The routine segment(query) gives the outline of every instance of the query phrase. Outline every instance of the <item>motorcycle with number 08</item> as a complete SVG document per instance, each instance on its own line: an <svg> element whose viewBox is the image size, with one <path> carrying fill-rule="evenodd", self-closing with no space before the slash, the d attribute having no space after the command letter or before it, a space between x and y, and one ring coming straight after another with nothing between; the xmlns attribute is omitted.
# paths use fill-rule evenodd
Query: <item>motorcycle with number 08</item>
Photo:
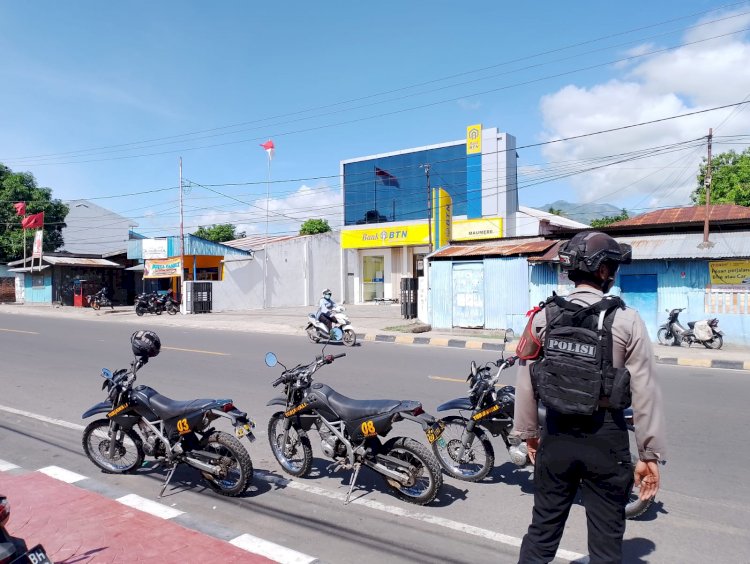
<svg viewBox="0 0 750 564"><path fill-rule="evenodd" d="M96 404L83 414L83 419L99 414L106 414L106 418L94 420L84 430L82 441L84 452L93 463L106 473L124 474L136 471L142 465L145 455L151 456L168 467L169 471L159 496L163 495L178 465L182 463L197 469L209 487L217 493L228 496L238 496L248 488L253 476L253 467L249 453L238 440L245 437L251 442L255 440L252 430L254 425L245 412L238 410L230 399L198 399L186 401L176 401L160 394L150 387L141 385L134 387L138 370L152 358L159 354L161 344L158 336L150 331L136 331L131 337L131 345L135 357L130 370L122 369L112 372L106 368L102 370L103 387L109 395L106 401ZM229 419L235 431L235 436L214 429L210 424L219 417Z"/></svg>
<svg viewBox="0 0 750 564"><path fill-rule="evenodd" d="M345 503L349 502L360 468L364 465L381 475L389 489L402 500L421 505L427 504L434 500L442 485L442 476L439 464L427 448L411 438L397 437L381 442L390 432L394 423L405 419L420 424L430 444L438 440L443 430L443 425L422 409L421 402L405 400L357 400L341 395L327 385L313 381L313 375L321 368L347 353L319 356L309 364L287 368L282 363L283 373L273 383L274 387L284 385L284 396L274 398L267 405L281 405L285 409L272 415L268 427L268 436L272 452L284 471L294 477L304 477L310 472L312 464L312 450L308 432L315 428L320 436L322 452L333 461L328 470L351 470L352 474ZM274 353L268 353L265 360L269 368L280 364ZM341 340L341 334L332 336L332 340ZM342 332L336 327L331 333Z"/></svg>

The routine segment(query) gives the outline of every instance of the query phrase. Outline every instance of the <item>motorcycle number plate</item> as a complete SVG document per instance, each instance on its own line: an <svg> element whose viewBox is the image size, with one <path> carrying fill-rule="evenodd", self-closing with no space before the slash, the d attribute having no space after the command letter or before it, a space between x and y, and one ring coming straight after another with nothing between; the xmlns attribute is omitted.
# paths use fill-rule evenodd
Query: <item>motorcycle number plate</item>
<svg viewBox="0 0 750 564"><path fill-rule="evenodd" d="M19 561L28 562L34 564L53 564L46 554L45 550L43 549L42 545L37 545L24 554L22 558L26 559Z"/></svg>
<svg viewBox="0 0 750 564"><path fill-rule="evenodd" d="M443 421L438 421L430 426L425 432L429 443L431 444L438 440L441 436L446 426Z"/></svg>
<svg viewBox="0 0 750 564"><path fill-rule="evenodd" d="M250 424L243 424L245 425L240 425L235 428L235 434L237 438L241 438L247 435L249 440L254 440L254 437L252 433Z"/></svg>

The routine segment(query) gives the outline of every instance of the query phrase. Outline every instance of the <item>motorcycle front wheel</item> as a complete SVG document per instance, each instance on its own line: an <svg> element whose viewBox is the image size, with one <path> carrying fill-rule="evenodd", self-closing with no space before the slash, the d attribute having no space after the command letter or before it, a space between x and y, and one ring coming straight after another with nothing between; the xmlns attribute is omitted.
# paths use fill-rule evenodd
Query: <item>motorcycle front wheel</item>
<svg viewBox="0 0 750 564"><path fill-rule="evenodd" d="M296 477L302 477L308 474L312 466L312 451L311 444L305 431L301 429L297 429L293 426L288 429L286 441L284 445L284 426L285 418L282 412L277 412L271 418L268 425L268 437L272 452L277 461L285 472Z"/></svg>
<svg viewBox="0 0 750 564"><path fill-rule="evenodd" d="M99 300L92 300L91 303L91 308L95 310L99 310L101 306L100 305L98 301Z"/></svg>
<svg viewBox="0 0 750 564"><path fill-rule="evenodd" d="M225 496L234 497L243 493L249 486L253 477L253 468L251 459L249 454L242 444L235 437L224 432L214 432L209 437L206 445L203 450L220 456L215 465L220 467L220 472L218 476L207 472L201 472L202 476L209 487L215 492Z"/></svg>
<svg viewBox="0 0 750 564"><path fill-rule="evenodd" d="M143 316L146 311L146 309L140 306L136 306L135 311L137 316Z"/></svg>
<svg viewBox="0 0 750 564"><path fill-rule="evenodd" d="M657 338L659 343L666 346L671 344L673 338L671 334L666 328L660 328L657 334Z"/></svg>
<svg viewBox="0 0 750 564"><path fill-rule="evenodd" d="M723 345L723 337L720 335L714 335L713 339L709 341L704 341L703 344L706 348L716 350L720 349Z"/></svg>
<svg viewBox="0 0 750 564"><path fill-rule="evenodd" d="M347 329L343 335L343 342L345 346L351 347L356 344L356 333L351 329Z"/></svg>
<svg viewBox="0 0 750 564"><path fill-rule="evenodd" d="M82 440L82 446L87 457L98 467L106 473L122 474L135 471L140 467L144 459L144 453L141 440L135 432L118 426L114 428L115 444L114 456L110 457L111 432L109 420L101 419L92 422L84 430Z"/></svg>
<svg viewBox="0 0 750 564"><path fill-rule="evenodd" d="M466 427L467 420L457 416L450 416L442 419L446 426L439 440L432 443L432 449L438 461L445 472L452 477L462 481L477 482L485 478L494 466L494 451L491 442L481 428L475 426L470 444L466 445L463 456L459 457L460 449L464 441L468 442Z"/></svg>
<svg viewBox="0 0 750 564"><path fill-rule="evenodd" d="M384 476L385 483L392 492L399 498L408 502L420 505L426 505L434 500L443 483L440 465L425 446L410 438L400 437L386 444L386 455L401 460L409 465L410 480L406 485Z"/></svg>

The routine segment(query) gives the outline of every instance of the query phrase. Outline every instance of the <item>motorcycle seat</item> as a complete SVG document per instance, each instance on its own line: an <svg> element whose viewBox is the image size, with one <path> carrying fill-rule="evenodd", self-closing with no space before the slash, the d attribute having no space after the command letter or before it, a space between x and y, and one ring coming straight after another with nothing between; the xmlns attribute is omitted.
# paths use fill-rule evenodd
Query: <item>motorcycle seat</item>
<svg viewBox="0 0 750 564"><path fill-rule="evenodd" d="M340 394L327 386L323 386L318 390L325 395L330 406L339 417L344 420L354 420L386 413L393 411L400 406L403 402L399 400L356 400Z"/></svg>
<svg viewBox="0 0 750 564"><path fill-rule="evenodd" d="M135 392L139 400L146 404L160 419L165 420L174 418L214 407L217 403L215 399L199 399L183 401L173 400L167 397L157 393L150 389L142 389Z"/></svg>

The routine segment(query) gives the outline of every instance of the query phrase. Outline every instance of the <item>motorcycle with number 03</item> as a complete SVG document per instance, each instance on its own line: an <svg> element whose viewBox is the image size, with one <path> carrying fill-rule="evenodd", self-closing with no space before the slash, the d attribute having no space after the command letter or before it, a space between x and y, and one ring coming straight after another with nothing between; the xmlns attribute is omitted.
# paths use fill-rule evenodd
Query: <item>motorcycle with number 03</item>
<svg viewBox="0 0 750 564"><path fill-rule="evenodd" d="M312 464L312 449L308 434L314 427L318 433L323 454L334 461L327 470L351 470L352 474L345 503L349 502L360 468L364 465L381 475L389 489L402 500L421 505L427 504L434 500L442 486L442 475L438 463L427 448L411 438L393 437L383 443L380 439L388 435L396 421L409 420L418 423L431 443L438 439L443 430L442 424L426 413L419 402L399 400L354 400L339 394L327 385L313 381L313 376L320 368L347 354L343 353L334 355L321 355L309 364L287 368L282 363L283 373L273 383L274 387L284 385L284 395L273 399L267 404L283 406L284 410L273 414L268 424L268 436L272 452L284 471L292 476L303 477L310 472ZM280 363L274 353L267 353L266 363L270 368ZM341 340L341 334L331 338ZM340 328L331 332L341 333Z"/></svg>
<svg viewBox="0 0 750 564"><path fill-rule="evenodd" d="M468 380L471 385L467 397L455 399L438 406L437 411L457 410L466 413L459 416L449 416L442 419L446 428L441 438L431 444L436 457L447 474L459 480L477 482L485 478L493 467L495 458L494 449L486 432L502 438L512 463L519 467L524 467L530 464L526 443L512 435L515 401L515 387L508 385L497 388L497 383L504 370L514 365L517 360L516 355L479 366L472 360ZM653 503L653 499L641 500L634 487L625 510L626 518L633 519L645 513ZM634 433L633 412L629 407L625 412L625 421L629 431ZM539 406L539 425L544 425L545 409ZM493 366L499 369L494 377L491 373ZM637 455L633 454L633 463L637 462Z"/></svg>
<svg viewBox="0 0 750 564"><path fill-rule="evenodd" d="M84 430L82 444L86 456L104 472L120 474L133 472L140 468L147 454L168 467L169 471L159 496L163 495L178 465L182 463L197 469L209 487L220 495L235 496L242 494L248 488L253 476L253 467L249 453L238 439L245 437L251 442L255 440L252 431L254 424L245 413L236 408L231 399L200 399L185 401L176 401L160 394L150 387L141 385L134 387L138 371L151 358L158 355L161 345L158 335L150 331L137 331L131 337L131 345L135 357L130 370L122 369L112 372L106 368L101 371L104 382L101 389L107 389L107 400L93 406L82 415L83 420L99 413L107 416L90 423ZM233 427L235 436L215 429L210 423L219 418L227 418Z"/></svg>

